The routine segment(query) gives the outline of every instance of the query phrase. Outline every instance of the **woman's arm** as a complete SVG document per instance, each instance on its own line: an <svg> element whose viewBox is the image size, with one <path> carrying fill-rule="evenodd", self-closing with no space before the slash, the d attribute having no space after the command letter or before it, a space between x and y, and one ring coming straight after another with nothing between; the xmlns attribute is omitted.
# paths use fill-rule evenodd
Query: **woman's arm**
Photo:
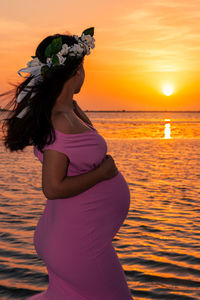
<svg viewBox="0 0 200 300"><path fill-rule="evenodd" d="M104 176L100 167L98 166L97 168L90 171L89 172L74 176L65 176L63 180L58 184L52 188L51 189L47 189L47 192L43 187L43 192L46 197L50 200L66 198L76 196L92 187L98 183L104 180Z"/></svg>
<svg viewBox="0 0 200 300"><path fill-rule="evenodd" d="M109 160L107 159L105 160L104 167L102 167L102 163L92 170L88 172L84 173L74 176L68 176L67 173L68 167L70 163L70 159L65 152L61 150L55 145L55 147L50 145L50 147L47 146L44 150L43 156L42 173L42 189L44 194L48 199L52 200L56 199L72 197L77 195L87 190L95 185L100 182L106 179L110 172L110 169L105 165L109 166ZM64 126L70 130L70 126L68 126L68 122L63 123L63 119L66 121L62 114L58 114L52 121L54 128L60 128L64 127Z"/></svg>
<svg viewBox="0 0 200 300"><path fill-rule="evenodd" d="M74 110L74 111L77 115L77 116L83 120L84 122L88 123L93 126L93 125L89 118L88 117L83 111L80 107L75 100L73 100Z"/></svg>

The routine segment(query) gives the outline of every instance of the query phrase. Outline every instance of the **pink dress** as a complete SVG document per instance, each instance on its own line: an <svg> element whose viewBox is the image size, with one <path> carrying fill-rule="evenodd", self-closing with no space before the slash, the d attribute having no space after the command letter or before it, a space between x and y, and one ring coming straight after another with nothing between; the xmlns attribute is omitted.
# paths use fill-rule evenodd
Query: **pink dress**
<svg viewBox="0 0 200 300"><path fill-rule="evenodd" d="M44 262L48 271L49 283L47 290L25 299L27 300L132 300L132 296L127 284L125 274L115 250L112 244L112 240L122 225L129 211L130 199L130 192L126 181L120 171L116 176L108 180L104 180L78 195L68 198L64 198L53 200L47 199L46 205L42 214L37 224L34 234L34 244L37 254ZM76 134L66 134L56 130L56 139L54 143L50 145L46 145L43 149L52 149L64 153L69 157L70 161L67 172L68 176L75 176L90 171L99 165L107 153L107 145L104 139L92 125L90 130ZM43 155L34 145L34 155L43 163Z"/></svg>

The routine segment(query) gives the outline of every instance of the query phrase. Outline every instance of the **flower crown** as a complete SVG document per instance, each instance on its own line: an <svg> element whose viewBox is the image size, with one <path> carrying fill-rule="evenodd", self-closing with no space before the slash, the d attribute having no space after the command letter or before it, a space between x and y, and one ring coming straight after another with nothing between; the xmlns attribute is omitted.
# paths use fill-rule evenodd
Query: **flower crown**
<svg viewBox="0 0 200 300"><path fill-rule="evenodd" d="M32 87L38 81L43 80L44 75L47 70L57 65L64 65L66 60L70 60L72 56L80 57L85 54L86 55L90 55L90 48L94 49L95 45L95 39L93 38L94 32L94 27L90 27L83 31L81 37L78 37L78 35L73 35L77 42L69 47L66 43L62 45L62 37L58 37L53 39L51 43L46 47L44 54L46 58L46 63L42 63L37 56L31 56L33 59L27 63L27 68L23 68L18 71L18 74L23 77L27 78L30 76L23 76L19 73L24 72L31 73L32 78L27 85L27 87ZM29 91L25 87L18 95L16 99L15 98L16 102L20 103ZM25 115L29 108L30 107L26 107L15 117L21 118ZM31 98L36 94L32 93Z"/></svg>
<svg viewBox="0 0 200 300"><path fill-rule="evenodd" d="M65 43L66 44L62 44L62 37L55 38L47 47L45 50L44 54L46 58L46 65L45 65L39 60L37 56L30 56L34 59L30 61L27 64L28 67L42 66L41 69L41 74L43 75L49 67L62 64L63 64L63 66L65 61L70 59L71 56L75 56L80 57L84 54L89 55L90 53L90 48L94 49L95 45L95 43L94 45L95 40L93 37L94 31L94 27L93 27L86 29L79 38L77 34L72 36L77 40L78 43L71 46L69 46Z"/></svg>

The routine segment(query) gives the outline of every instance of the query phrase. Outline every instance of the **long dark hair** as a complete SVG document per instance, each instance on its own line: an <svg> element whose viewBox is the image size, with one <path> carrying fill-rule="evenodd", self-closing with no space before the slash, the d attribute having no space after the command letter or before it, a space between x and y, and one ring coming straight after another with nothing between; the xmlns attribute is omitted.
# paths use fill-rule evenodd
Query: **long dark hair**
<svg viewBox="0 0 200 300"><path fill-rule="evenodd" d="M4 135L3 140L4 146L12 151L23 150L26 146L31 145L37 146L41 153L45 144L50 144L55 141L55 134L51 119L51 112L57 98L62 90L64 83L73 76L75 75L81 63L83 62L85 54L80 57L76 56L70 56L70 60L66 59L64 63L66 65L56 65L49 69L43 76L43 81L37 82L34 86L29 89L27 89L27 85L33 76L31 75L21 83L17 85L12 83L15 87L14 92L14 96L10 102L3 108L6 110L13 106L14 106L10 113L8 113L8 118L3 119L3 123L2 127ZM79 42L71 35L54 34L45 38L38 46L35 54L42 63L46 63L46 58L44 54L46 47L56 38L62 37L62 44L66 43L69 46ZM16 98L25 87L29 92L27 94L20 103L16 102ZM30 108L23 118L15 117L27 106ZM1 96L6 95L13 91L9 91L0 95ZM4 127L7 127L7 131L5 136ZM48 136L51 138L47 141Z"/></svg>

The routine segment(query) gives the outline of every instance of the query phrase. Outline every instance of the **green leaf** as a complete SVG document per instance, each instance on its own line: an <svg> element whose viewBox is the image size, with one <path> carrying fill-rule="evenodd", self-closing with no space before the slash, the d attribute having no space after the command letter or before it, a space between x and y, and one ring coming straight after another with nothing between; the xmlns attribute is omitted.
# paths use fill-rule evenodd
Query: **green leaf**
<svg viewBox="0 0 200 300"><path fill-rule="evenodd" d="M51 57L53 53L52 52L52 48L50 43L46 48L44 54L46 58L49 57Z"/></svg>
<svg viewBox="0 0 200 300"><path fill-rule="evenodd" d="M41 71L40 70L41 75L45 75L43 74L50 68L46 65L44 66L42 66Z"/></svg>
<svg viewBox="0 0 200 300"><path fill-rule="evenodd" d="M62 46L62 37L60 37L55 39L54 39L51 44L51 46L53 54L56 54L61 50Z"/></svg>
<svg viewBox="0 0 200 300"><path fill-rule="evenodd" d="M53 67L55 65L59 65L60 64L58 56L55 54L54 53L52 60Z"/></svg>
<svg viewBox="0 0 200 300"><path fill-rule="evenodd" d="M88 34L92 36L94 35L94 27L89 27L91 28L87 28L87 29L83 31L84 35L88 35Z"/></svg>

